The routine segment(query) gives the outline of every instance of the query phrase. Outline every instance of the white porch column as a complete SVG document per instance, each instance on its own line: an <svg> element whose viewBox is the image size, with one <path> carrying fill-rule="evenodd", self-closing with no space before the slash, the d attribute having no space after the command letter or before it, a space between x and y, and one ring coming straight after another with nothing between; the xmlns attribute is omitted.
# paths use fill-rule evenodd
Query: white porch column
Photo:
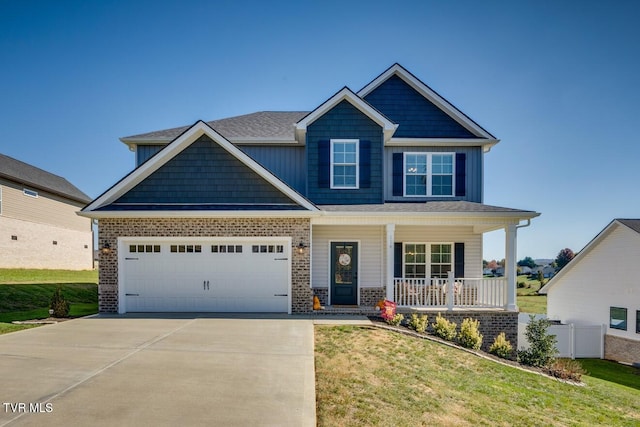
<svg viewBox="0 0 640 427"><path fill-rule="evenodd" d="M395 224L386 224L386 299L390 301L395 301L394 292L394 251L395 229Z"/></svg>
<svg viewBox="0 0 640 427"><path fill-rule="evenodd" d="M514 224L505 227L506 238L505 247L505 276L507 283L507 304L506 309L510 311L517 311L518 309L516 302L516 279L517 269L516 265L517 253L517 226Z"/></svg>

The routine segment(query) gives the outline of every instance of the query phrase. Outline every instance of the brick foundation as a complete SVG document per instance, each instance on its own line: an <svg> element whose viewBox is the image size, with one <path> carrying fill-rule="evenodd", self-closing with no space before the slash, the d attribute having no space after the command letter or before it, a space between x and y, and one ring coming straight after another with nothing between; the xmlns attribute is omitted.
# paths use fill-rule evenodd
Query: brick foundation
<svg viewBox="0 0 640 427"><path fill-rule="evenodd" d="M295 248L300 241L310 243L310 220L305 218L143 218L133 219L99 219L99 240L101 247L107 241L112 249L108 254L100 253L99 286L99 312L118 312L118 252L117 237L124 237L292 237L292 270L291 274L292 286L292 305L291 309L293 313L312 312L312 291L310 287L310 250L305 250L301 255Z"/></svg>
<svg viewBox="0 0 640 427"><path fill-rule="evenodd" d="M370 308L375 306L379 300L384 300L386 297L386 291L384 287L380 287L378 288L360 288L360 305L366 307Z"/></svg>
<svg viewBox="0 0 640 427"><path fill-rule="evenodd" d="M640 364L640 341L614 336L606 334L605 336L604 355L605 359L628 363L635 363Z"/></svg>
<svg viewBox="0 0 640 427"><path fill-rule="evenodd" d="M469 310L471 311L443 311L439 312L442 316L448 320L456 323L458 327L458 332L462 321L466 318L471 318L479 321L479 332L483 335L482 350L487 352L497 336L504 331L507 340L510 342L514 350L518 348L518 312L494 311ZM438 313L437 311L420 311L420 313L428 315L428 325L427 332L433 333L432 323L434 323ZM398 309L399 312L410 313L411 310Z"/></svg>

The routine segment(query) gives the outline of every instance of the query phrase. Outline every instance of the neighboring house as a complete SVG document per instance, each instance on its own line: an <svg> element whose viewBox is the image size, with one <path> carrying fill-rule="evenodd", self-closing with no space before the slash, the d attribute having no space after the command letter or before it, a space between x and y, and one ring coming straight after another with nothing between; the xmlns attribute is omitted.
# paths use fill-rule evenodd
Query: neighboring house
<svg viewBox="0 0 640 427"><path fill-rule="evenodd" d="M72 269L77 270L93 268L93 249L91 220L75 213L91 201L89 197L65 179L10 157L0 154L0 268Z"/></svg>
<svg viewBox="0 0 640 427"><path fill-rule="evenodd" d="M634 267L640 258L640 219L615 219L602 231L570 262L539 291L543 294L547 294L547 314L549 318L564 323L599 325L604 324L608 326L605 338L605 358L619 361L640 363L640 287Z"/></svg>
<svg viewBox="0 0 640 427"><path fill-rule="evenodd" d="M470 310L492 308L488 313L507 314L517 328L516 281L516 235L519 224L537 216L537 212L483 205L483 157L499 140L398 64L394 65L357 92L345 87L310 112L261 112L121 138L136 154L137 168L87 206L80 214L99 220L100 270L100 312L157 311L236 311L311 312L314 294L329 310L340 307L371 309L377 301L386 297L402 306L434 308L451 312L454 307ZM503 279L482 279L482 234L501 229L506 231L507 278Z"/></svg>
<svg viewBox="0 0 640 427"><path fill-rule="evenodd" d="M551 265L545 265L541 266L539 265L532 269L531 274L534 275L538 275L539 272L542 272L544 278L550 278L554 276L555 272L555 268Z"/></svg>

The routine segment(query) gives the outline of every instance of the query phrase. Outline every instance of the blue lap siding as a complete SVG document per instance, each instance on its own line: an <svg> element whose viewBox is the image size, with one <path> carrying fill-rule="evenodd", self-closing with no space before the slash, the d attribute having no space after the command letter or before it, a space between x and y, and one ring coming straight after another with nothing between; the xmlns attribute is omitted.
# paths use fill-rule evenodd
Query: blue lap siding
<svg viewBox="0 0 640 427"><path fill-rule="evenodd" d="M316 204L360 204L383 203L383 138L381 126L376 123L347 101L343 101L308 126L306 139L308 176L307 183L307 197ZM328 175L330 161L328 151L330 139L358 139L360 143L360 189L331 189Z"/></svg>
<svg viewBox="0 0 640 427"><path fill-rule="evenodd" d="M435 105L416 91L395 74L366 96L365 100L376 108L392 121L400 125L393 136L399 138L476 138L474 135Z"/></svg>
<svg viewBox="0 0 640 427"><path fill-rule="evenodd" d="M161 204L171 204L171 209L180 208L176 205L192 205L200 207L210 205L238 206L255 205L255 210L260 210L260 205L289 205L289 209L301 208L287 196L208 137L204 135L173 158L116 201L114 205L126 205L137 204L145 206Z"/></svg>

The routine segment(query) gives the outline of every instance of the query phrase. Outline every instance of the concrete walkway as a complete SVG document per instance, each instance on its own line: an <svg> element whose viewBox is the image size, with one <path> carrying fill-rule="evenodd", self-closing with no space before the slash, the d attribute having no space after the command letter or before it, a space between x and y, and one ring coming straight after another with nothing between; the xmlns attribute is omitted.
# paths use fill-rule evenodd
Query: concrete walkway
<svg viewBox="0 0 640 427"><path fill-rule="evenodd" d="M155 317L139 316L99 316L74 320L0 336L0 426L59 426L80 425L103 426L221 425L230 426L315 426L315 389L313 323L320 322L367 324L367 320L306 318L293 316L228 316L160 315Z"/></svg>

